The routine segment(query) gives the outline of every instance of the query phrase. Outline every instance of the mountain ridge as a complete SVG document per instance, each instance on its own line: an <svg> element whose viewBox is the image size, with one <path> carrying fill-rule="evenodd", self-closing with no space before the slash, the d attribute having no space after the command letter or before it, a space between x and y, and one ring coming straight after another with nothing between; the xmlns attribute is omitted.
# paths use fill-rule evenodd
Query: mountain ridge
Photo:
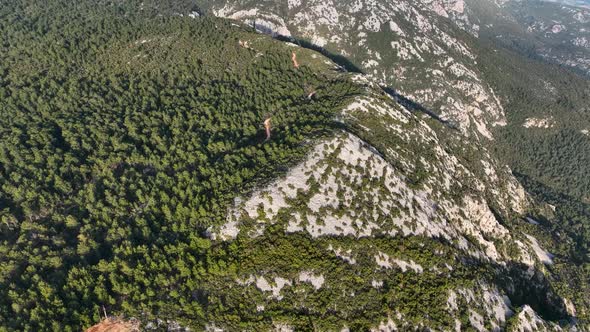
<svg viewBox="0 0 590 332"><path fill-rule="evenodd" d="M553 230L560 229L547 206L528 195L509 168L491 152L484 128L504 115L469 114L459 130L398 100L417 95L389 95L375 76L348 72L314 50L279 42L239 22L203 15L206 11L183 2L84 2L72 11L67 1L52 0L49 7L16 2L0 9L1 17L20 17L13 21L0 19L5 60L0 65L0 95L4 97L0 157L1 247L0 266L0 328L11 330L78 330L101 319L104 312L137 320L145 330L419 330L504 329L573 330L586 328L589 304L586 274L570 257L572 239ZM470 101L495 103L479 70L472 75L464 68L459 82L482 84L486 100L469 95ZM431 18L420 7L411 12L427 24ZM272 136L267 141L262 121L271 118ZM55 39L68 42L46 51ZM472 66L476 59L460 52ZM453 34L468 34L452 27Z"/></svg>

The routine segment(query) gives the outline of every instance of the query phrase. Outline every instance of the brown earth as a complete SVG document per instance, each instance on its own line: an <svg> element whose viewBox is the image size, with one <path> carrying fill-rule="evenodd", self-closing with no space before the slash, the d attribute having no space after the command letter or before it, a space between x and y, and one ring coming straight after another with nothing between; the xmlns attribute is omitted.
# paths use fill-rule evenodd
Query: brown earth
<svg viewBox="0 0 590 332"><path fill-rule="evenodd" d="M117 318L108 318L95 325L87 329L85 332L139 332L139 324L136 322L125 321Z"/></svg>

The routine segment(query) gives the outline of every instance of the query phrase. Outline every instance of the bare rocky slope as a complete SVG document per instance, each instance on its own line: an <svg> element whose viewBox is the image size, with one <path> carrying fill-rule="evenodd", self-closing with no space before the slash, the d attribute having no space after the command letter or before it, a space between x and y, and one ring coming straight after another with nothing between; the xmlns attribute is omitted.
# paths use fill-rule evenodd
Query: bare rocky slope
<svg viewBox="0 0 590 332"><path fill-rule="evenodd" d="M540 225L537 217L551 224L552 206L537 203L527 195L508 167L499 162L486 148L494 141L494 128L508 124L503 103L484 76L479 63L477 38L492 27L481 18L482 11L518 25L504 10L507 1L486 2L450 1L389 2L365 0L351 1L217 1L204 6L210 12L254 27L260 32L291 37L303 45L322 50L327 56L332 51L350 59L339 63L353 69L356 63L365 74L344 74L365 87L365 93L344 109L338 119L348 129L313 146L307 159L290 170L284 177L256 190L251 196L237 198L228 213L227 223L209 230L211 239L224 242L243 241L265 247L264 240L279 237L305 239L345 265L369 287L366 293L350 292L350 285L341 282L343 269L325 270L318 266L297 271L269 269L260 266L247 269L234 282L247 293L262 292L264 300L256 304L256 311L267 312L280 307L298 305L317 315L323 309L306 306L306 301L292 303L294 294L320 293L327 289L344 295L329 297L325 306L345 317L353 317L349 307L340 305L345 298L371 296L394 302L397 308L380 320L372 315L375 330L397 330L417 327L460 330L470 326L480 331L501 329L538 330L584 329L584 318L588 312L585 296L570 289L576 282L586 288L587 281L564 282L562 268L569 258L552 252L560 238ZM390 282L407 278L418 284L430 284L435 301L430 301L410 290L420 304L407 304L404 295L390 297L392 289L401 293L406 281L394 286ZM276 329L298 328L292 321L276 319L273 324ZM439 277L450 281L445 287L432 286L432 280ZM291 44L300 59L311 51ZM210 330L231 328L220 322L211 322ZM440 314L451 312L449 319L440 320ZM353 328L344 319L341 329ZM429 310L421 309L426 302Z"/></svg>
<svg viewBox="0 0 590 332"><path fill-rule="evenodd" d="M505 115L500 102L492 89L483 79L477 67L476 55L469 42L470 37L463 29L476 32L479 28L471 23L465 5L462 1L413 1L391 2L364 0L358 1L290 1L286 3L273 1L220 1L210 9L216 15L255 24L259 30L308 40L313 44L335 52L349 58L361 68L370 77L380 84L394 88L402 95L428 108L435 107L443 119L451 120L467 135L475 134L492 140L492 127L505 124ZM455 18L462 28L450 25L449 17Z"/></svg>
<svg viewBox="0 0 590 332"><path fill-rule="evenodd" d="M505 96L499 96L482 72L482 65L490 65L480 55L482 42L497 42L528 57L540 58L587 73L589 52L588 37L590 13L587 8L541 1L491 0L432 0L388 2L376 0L332 1L299 0L285 1L233 1L220 0L205 3L203 7L216 15L246 22L264 32L303 39L330 52L344 56L378 83L392 88L409 99L431 110L459 126L466 135L472 132L491 140L493 128L506 125Z"/></svg>
<svg viewBox="0 0 590 332"><path fill-rule="evenodd" d="M237 197L224 225L209 228L209 236L215 241L252 246L251 251L280 260L288 255L282 250L313 251L315 255L304 254L300 261L287 261L278 269L271 263L255 266L241 265L237 278L220 282L223 287L237 288L256 299L250 304L258 313L271 315L279 308L303 308L314 317L330 313L343 318L338 325L330 325L324 320L313 321L317 329L355 329L360 302L373 331L387 331L424 328L460 331L469 327L482 331L510 328L521 331L570 329L587 304L564 295L554 283L553 266L561 262L548 249L551 243L531 215L545 211L529 198L508 167L500 163L474 141L465 141L463 134L434 119L410 111L381 89L374 79L361 74L342 73L364 87L364 91L336 117L345 129L313 145L307 158L280 178L244 197ZM292 45L300 64L322 58L318 53ZM302 326L291 320L273 316L272 325L275 330L292 330ZM231 330L236 327L216 320L207 327L212 331ZM394 306L386 315L374 306L380 298ZM319 308L308 298L324 297L325 305ZM338 267L326 268L327 261L336 260ZM285 245L283 241L293 242L294 249ZM416 288L408 284L423 284L425 288ZM543 241L530 233L543 234ZM339 69L325 58L326 65ZM249 252L241 258L248 262Z"/></svg>

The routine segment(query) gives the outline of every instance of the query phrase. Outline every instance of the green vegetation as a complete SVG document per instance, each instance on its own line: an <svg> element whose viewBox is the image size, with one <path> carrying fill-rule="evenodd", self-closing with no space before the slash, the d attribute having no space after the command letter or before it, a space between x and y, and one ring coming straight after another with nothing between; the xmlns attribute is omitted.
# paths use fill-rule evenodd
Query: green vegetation
<svg viewBox="0 0 590 332"><path fill-rule="evenodd" d="M81 1L74 6L69 1L53 0L42 3L11 1L0 8L0 305L0 326L8 330L51 330L74 331L98 321L102 304L111 314L174 318L193 326L203 326L207 313L198 297L207 277L216 278L216 271L230 268L218 257L208 257L211 243L205 236L207 227L224 222L227 206L237 194L250 190L258 181L267 179L306 154L306 142L332 130L334 112L357 92L351 82L338 78L332 73L320 74L305 66L295 71L290 60L290 49L222 20L174 15L185 7L146 2ZM266 142L262 123L266 116L273 116L273 138ZM317 90L316 99L308 101L304 89L311 85ZM239 46L241 40L250 40L250 48Z"/></svg>
<svg viewBox="0 0 590 332"><path fill-rule="evenodd" d="M217 259L229 260L228 264L239 266L238 274L223 274L214 280L212 299L226 298L225 302L208 303L213 315L221 318L230 330L270 330L275 322L287 322L298 330L339 330L346 326L352 330L359 331L369 330L377 322L388 319L384 313L399 311L411 326L422 324L436 328L453 326L454 322L445 307L449 290L459 287L472 287L476 278L485 278L485 270L465 264L444 275L430 268L455 259L452 249L443 243L420 237L372 239L368 238L354 239L349 237L313 239L305 233L296 233L285 236L283 228L279 223L270 228L261 236L255 239L240 237L226 249L216 248ZM235 285L232 291L223 290L223 285L232 284L236 278L246 280L249 276L264 273L268 281L274 276L296 279L301 270L319 271L326 279L324 286L315 292L310 284L304 283L284 288L281 293L284 297L280 302L271 299L253 286ZM424 265L425 271L419 274L412 272L401 273L396 269L374 269L374 255L378 252L383 252L392 256L409 258ZM328 247L351 251L356 263L350 264L333 254L325 255ZM371 287L371 279L383 282L381 287ZM261 304L265 306L264 312L256 312L256 306ZM238 306L243 309L237 315L235 310ZM464 305L461 310L466 312L468 307ZM249 302L242 301L244 296L248 298Z"/></svg>
<svg viewBox="0 0 590 332"><path fill-rule="evenodd" d="M518 31L502 28L502 31L496 31L497 40L531 57L563 65L580 73L586 75L590 74L588 65L585 61L589 54L587 46L580 42L587 39L589 35L587 28L588 12L583 8L576 8L546 1L524 0L526 1L511 1L505 8L514 18L514 22L519 27Z"/></svg>
<svg viewBox="0 0 590 332"><path fill-rule="evenodd" d="M518 54L501 49L494 51L485 47L480 53L486 78L504 98L505 107L509 125L505 127L499 127L497 131L498 143L493 148L508 163L527 190L540 201L550 203L556 207L554 215L556 223L551 224L554 232L562 231L570 235L576 242L575 249L569 254L580 263L590 263L590 179L587 175L590 171L590 137L582 132L590 127L590 110L587 105L590 98L590 85L586 79L558 66L524 58ZM528 119L548 119L550 128L523 127Z"/></svg>
<svg viewBox="0 0 590 332"><path fill-rule="evenodd" d="M466 328L474 302L459 293L456 308L449 316L448 301L450 292L479 292L484 285L497 286L499 293L509 293L510 284L495 283L506 267L473 259L442 238L386 236L374 233L372 237L328 236L313 238L307 232L284 232L295 213L310 212L320 224L327 215L357 217L354 230L378 223L382 231L396 231L390 220L420 208L415 199L402 207L395 202L375 220L374 201L386 196L385 173L380 183L370 167L337 164L335 152L326 159L322 179L308 182L309 191L301 191L263 227L253 218L243 218L240 232L233 242L211 241L208 232L225 223L236 198L271 180L305 157L316 140L330 136L344 124L335 121L335 114L362 90L306 49L297 49L301 69L294 69L290 58L293 48L256 34L249 29L224 20L185 15L197 9L187 1L82 1L50 0L40 4L27 0L6 2L0 10L0 331L78 331L99 321L103 307L109 314L140 318L143 324L167 319L199 331L216 322L231 330L267 330L285 323L299 330L366 330L399 315L408 328L422 325L440 329L454 327L458 316ZM393 129L394 120L376 117L377 109L368 112L350 112L349 129L371 144L407 180L407 190L428 190L432 164L437 160L436 142L399 138ZM571 295L567 278L583 284L585 276L559 257L553 275L559 292L582 304L587 290ZM332 173L337 186L321 193L345 199L347 187L359 192L353 201L311 211L308 202ZM462 151L471 166L477 163L477 148L464 145L460 136L430 119L450 152ZM553 252L567 256L572 243L560 243L545 233L533 234L561 249ZM458 203L473 190L454 183L450 199ZM403 259L396 267L376 264L377 254ZM256 284L263 279L273 288L283 281L291 283L276 294ZM321 288L299 277L303 271L322 277ZM417 135L418 119L399 124L401 130ZM270 115L273 126L272 138L266 142L262 122ZM509 219L507 228L531 230ZM524 272L515 267L514 279L523 278ZM480 243L472 236L465 236L471 246ZM258 220L267 215L261 203ZM543 278L542 288L552 286ZM383 94L379 101L392 102ZM415 229L417 220L407 221Z"/></svg>
<svg viewBox="0 0 590 332"><path fill-rule="evenodd" d="M494 150L512 169L514 174L533 198L542 204L549 204L534 217L542 223L538 226L526 225L514 225L515 229L519 229L538 238L550 252L555 253L557 263L552 266L548 277L559 295L574 301L577 307L585 307L589 305L587 294L590 276L590 180L587 175L590 171L590 137L582 132L590 126L590 110L587 105L590 98L590 84L587 79L559 66L545 63L502 48L491 42L480 49L480 67L486 79L503 99L504 106L508 120L508 126L496 128ZM549 128L531 126L525 128L526 119L549 119ZM587 310L579 310L577 316L588 316Z"/></svg>

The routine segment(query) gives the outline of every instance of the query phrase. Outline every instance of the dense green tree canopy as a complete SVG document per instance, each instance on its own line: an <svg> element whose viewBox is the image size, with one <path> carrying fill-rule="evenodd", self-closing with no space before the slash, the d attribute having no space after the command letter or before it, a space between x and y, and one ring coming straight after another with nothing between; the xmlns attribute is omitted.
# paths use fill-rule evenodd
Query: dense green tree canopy
<svg viewBox="0 0 590 332"><path fill-rule="evenodd" d="M500 266L464 255L444 239L413 236L358 238L350 236L313 238L305 232L287 234L284 229L294 209L303 209L319 183L311 183L309 193L300 192L259 235L246 237L257 221L245 218L239 235L231 242L210 240L209 227L223 225L234 200L283 173L307 154L314 142L343 126L362 133L352 120L345 125L335 117L363 88L323 63L324 58L300 55L298 69L291 63L292 48L230 21L187 14L198 10L188 1L123 1L7 0L0 7L0 331L78 331L99 321L104 310L113 315L138 318L144 323L171 320L200 331L209 324L221 321L228 330L269 330L275 322L287 321L298 330L336 330L345 326L355 331L367 330L396 313L403 315L409 327L424 324L440 329L457 324L446 308L448 290L475 287L486 281L504 289L523 282L523 268ZM551 244L553 253L564 255L546 277L537 271L538 284L521 288L538 292L513 304L541 307L549 297L559 293L584 305L588 271L567 264L573 243L560 243L542 230L533 229L516 217L505 222L512 231L521 228ZM305 282L284 290L284 300L276 302L242 280L255 275L285 276L295 280L303 268L324 272L327 286L317 290ZM431 147L412 142L406 146L416 165L411 171L395 160L388 160L407 178L409 188L422 188L428 174L427 163L435 158ZM374 128L360 137L380 151L401 143L372 112L355 114L357 120ZM374 269L375 251L406 258L425 267L421 273L400 273L393 269ZM442 141L468 158L477 154L476 146L464 150L459 138L439 124ZM354 251L359 264L350 264L337 255L326 256L326 248ZM464 327L469 325L471 307L460 298L457 311ZM354 190L383 186L366 175ZM547 145L579 141L579 137L565 134ZM272 117L272 138L267 141L263 121ZM448 194L459 201L466 191L459 188ZM585 219L572 222L585 237ZM563 313L555 312L544 313L551 321L561 318ZM569 175L585 167L582 158ZM403 130L409 130L421 120L414 118ZM514 133L506 133L506 142L517 139ZM392 102L383 92L378 98ZM370 286L379 279L380 287Z"/></svg>
<svg viewBox="0 0 590 332"><path fill-rule="evenodd" d="M215 269L227 267L223 261L208 261L206 253L211 243L204 235L209 225L223 222L228 204L238 193L249 190L258 181L268 178L306 153L306 142L332 129L334 111L356 92L350 82L316 74L309 67L292 68L289 49L220 19L186 17L175 13L185 9L148 2L70 1L54 0L45 2L11 1L1 4L0 13L0 327L21 330L76 330L97 321L102 304L111 312L138 316L171 313L172 317L204 322L204 310L196 298L206 273L213 276ZM267 116L273 116L273 138L266 142L262 123ZM255 49L240 46L240 40L258 38ZM312 86L318 91L313 101L306 98L305 87Z"/></svg>

